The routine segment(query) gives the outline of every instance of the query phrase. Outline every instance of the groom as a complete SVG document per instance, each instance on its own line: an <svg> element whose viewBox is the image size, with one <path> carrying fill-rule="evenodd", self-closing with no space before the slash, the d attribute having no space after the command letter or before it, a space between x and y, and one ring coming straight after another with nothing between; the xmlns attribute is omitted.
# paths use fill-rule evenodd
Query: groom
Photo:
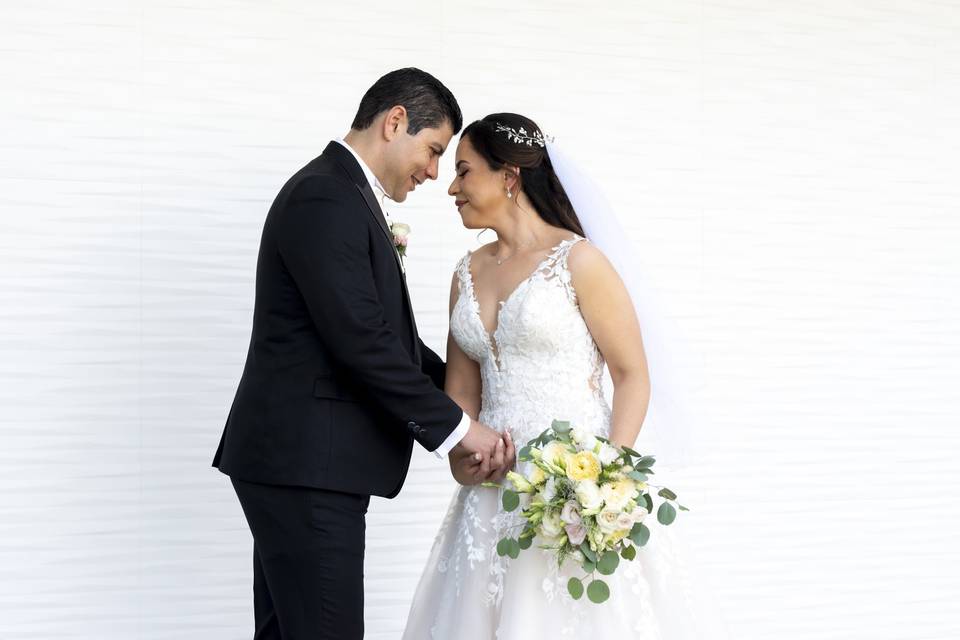
<svg viewBox="0 0 960 640"><path fill-rule="evenodd" d="M382 205L384 197L401 203L423 181L437 178L438 161L463 119L453 94L433 76L410 67L383 75L364 95L348 136L332 142L283 186L266 217L259 250L252 336L245 367L213 464L230 477L254 538L255 640L355 640L363 637L363 568L365 517L370 495L396 497L405 479L414 441L439 456L481 467L480 473L497 477L513 464L513 449L494 431L469 417L443 391L445 363L419 339L400 259Z"/></svg>

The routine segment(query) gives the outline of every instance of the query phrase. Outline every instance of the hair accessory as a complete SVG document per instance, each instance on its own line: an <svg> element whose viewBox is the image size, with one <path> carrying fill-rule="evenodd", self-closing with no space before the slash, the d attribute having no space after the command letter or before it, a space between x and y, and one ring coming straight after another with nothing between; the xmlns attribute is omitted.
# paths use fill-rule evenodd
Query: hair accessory
<svg viewBox="0 0 960 640"><path fill-rule="evenodd" d="M496 132L506 132L508 140L518 144L525 144L532 147L535 144L541 147L545 147L546 142L552 142L552 138L545 138L543 134L538 130L530 134L522 127L517 130L496 122Z"/></svg>

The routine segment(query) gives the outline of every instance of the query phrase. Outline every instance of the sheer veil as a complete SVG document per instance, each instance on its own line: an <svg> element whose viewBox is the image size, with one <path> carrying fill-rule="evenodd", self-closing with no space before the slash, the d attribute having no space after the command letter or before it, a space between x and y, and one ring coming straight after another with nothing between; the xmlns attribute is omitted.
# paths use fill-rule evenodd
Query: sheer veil
<svg viewBox="0 0 960 640"><path fill-rule="evenodd" d="M648 282L636 257L636 252L610 203L601 189L555 141L547 141L546 148L552 165L576 212L588 240L600 249L611 262L626 285L640 324L651 382L651 402L641 433L641 438L649 435L653 440L653 453L664 466L675 469L687 466L696 454L697 434L702 424L697 397L700 386L695 370L689 367L691 351L683 344L679 331L666 321L654 289Z"/></svg>

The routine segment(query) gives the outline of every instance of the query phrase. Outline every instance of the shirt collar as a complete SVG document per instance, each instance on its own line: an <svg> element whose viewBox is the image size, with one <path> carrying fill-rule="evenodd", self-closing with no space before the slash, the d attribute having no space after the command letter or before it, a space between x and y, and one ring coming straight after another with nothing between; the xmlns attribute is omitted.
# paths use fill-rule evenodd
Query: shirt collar
<svg viewBox="0 0 960 640"><path fill-rule="evenodd" d="M382 207L384 197L392 200L373 172L355 150L341 138L337 138L333 140L346 148L353 156L357 161L361 168L368 182L377 195Z"/></svg>

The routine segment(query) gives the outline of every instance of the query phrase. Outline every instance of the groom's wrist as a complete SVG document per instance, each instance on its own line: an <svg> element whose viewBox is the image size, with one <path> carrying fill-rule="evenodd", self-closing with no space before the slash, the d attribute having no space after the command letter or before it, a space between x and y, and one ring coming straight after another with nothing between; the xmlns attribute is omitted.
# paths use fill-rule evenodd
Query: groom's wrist
<svg viewBox="0 0 960 640"><path fill-rule="evenodd" d="M469 431L471 420L470 416L464 413L460 422L454 430L434 452L437 457L442 459L446 457L449 452L466 436Z"/></svg>

